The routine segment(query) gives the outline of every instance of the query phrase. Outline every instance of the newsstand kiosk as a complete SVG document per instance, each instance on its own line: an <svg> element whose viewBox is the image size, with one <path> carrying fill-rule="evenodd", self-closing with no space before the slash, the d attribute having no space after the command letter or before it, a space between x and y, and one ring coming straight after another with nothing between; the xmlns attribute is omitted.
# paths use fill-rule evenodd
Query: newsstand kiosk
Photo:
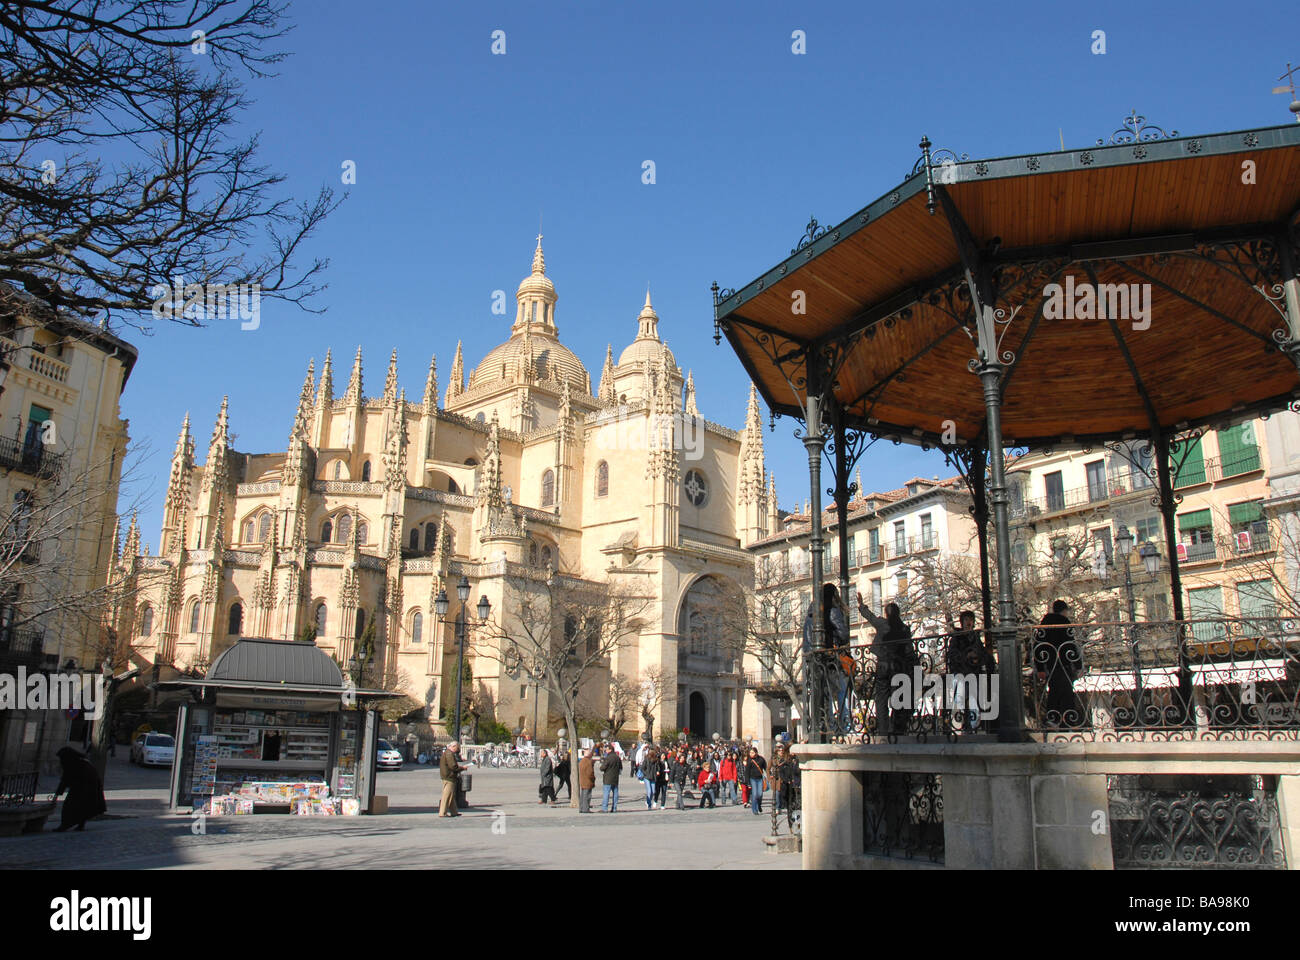
<svg viewBox="0 0 1300 960"><path fill-rule="evenodd" d="M194 702L182 705L178 710L176 748L171 777L170 806L175 813L187 809L215 816L261 813L289 813L301 815L354 815L371 812L375 782L378 718L375 703L398 695L387 691L355 689L332 658L313 643L244 637L218 656L203 679L180 678L157 684L161 689L188 689Z"/></svg>

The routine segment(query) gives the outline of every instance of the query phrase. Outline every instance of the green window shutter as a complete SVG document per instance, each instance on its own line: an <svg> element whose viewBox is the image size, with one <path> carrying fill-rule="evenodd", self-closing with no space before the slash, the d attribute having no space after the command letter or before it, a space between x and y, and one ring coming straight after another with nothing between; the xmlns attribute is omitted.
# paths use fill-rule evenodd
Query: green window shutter
<svg viewBox="0 0 1300 960"><path fill-rule="evenodd" d="M1212 525L1211 516L1211 511L1208 509L1199 510L1180 515L1178 518L1179 529L1185 531L1200 528L1209 527Z"/></svg>
<svg viewBox="0 0 1300 960"><path fill-rule="evenodd" d="M1222 476L1229 477L1259 469L1260 465L1259 449L1256 443L1253 423L1248 422L1228 429L1217 431Z"/></svg>
<svg viewBox="0 0 1300 960"><path fill-rule="evenodd" d="M1237 584L1239 604L1242 618L1247 619L1254 617L1269 618L1277 616L1277 611L1272 581L1266 580L1244 582Z"/></svg>
<svg viewBox="0 0 1300 960"><path fill-rule="evenodd" d="M1192 441L1186 457L1176 476L1174 485L1178 487L1205 482L1206 477L1201 439L1199 437Z"/></svg>
<svg viewBox="0 0 1300 960"><path fill-rule="evenodd" d="M1245 524L1264 519L1264 515L1260 501L1252 501L1244 503L1229 505L1229 516L1231 523L1235 526L1239 524Z"/></svg>

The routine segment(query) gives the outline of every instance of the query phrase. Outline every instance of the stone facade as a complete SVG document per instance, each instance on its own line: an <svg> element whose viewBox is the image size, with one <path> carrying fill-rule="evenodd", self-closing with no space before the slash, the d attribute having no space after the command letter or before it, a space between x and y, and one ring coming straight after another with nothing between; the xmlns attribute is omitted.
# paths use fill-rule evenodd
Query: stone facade
<svg viewBox="0 0 1300 960"><path fill-rule="evenodd" d="M530 273L520 285L510 338L487 354L465 381L463 350L458 343L441 406L436 358L430 362L422 398L412 403L399 388L396 351L389 360L381 397L366 397L359 348L341 396L336 396L332 355L327 352L319 377L310 363L284 452L246 455L230 448L228 404L223 402L201 466L187 417L173 454L158 556L139 554L139 532L132 527L119 567L123 576L165 567L165 582L145 589L133 609L122 611L119 626L143 658L178 670L206 664L240 635L297 639L314 629L316 643L346 663L369 621L376 622L376 659L407 678L407 692L426 705L435 733L456 680L454 627L437 621L433 602L441 589L450 597L449 620L458 616L455 585L463 574L471 581L471 608L485 595L502 623L509 622L518 584L556 575L622 583L649 599L648 626L614 654L583 696L595 717L604 709L611 674L638 680L648 667L663 667L669 692L655 714L658 729L678 716L678 699L706 693L704 723L710 733L739 734L739 678L716 636L696 637L691 653L678 643L693 589L740 589L751 581L753 564L745 547L768 534L768 488L756 396L751 389L748 423L738 432L703 419L696 407L693 378L683 375L658 333L658 319L647 293L634 340L615 364L610 346L596 391L582 362L558 340L555 288L546 271L540 236ZM494 705L495 719L511 728L532 728L535 692L526 679L485 655L472 634L467 655L478 690ZM543 733L559 724L542 688L537 706Z"/></svg>

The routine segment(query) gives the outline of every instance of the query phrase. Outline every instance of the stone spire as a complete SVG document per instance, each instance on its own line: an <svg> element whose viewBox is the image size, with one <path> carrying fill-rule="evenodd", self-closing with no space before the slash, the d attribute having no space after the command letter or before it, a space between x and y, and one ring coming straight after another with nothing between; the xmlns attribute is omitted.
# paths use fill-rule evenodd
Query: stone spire
<svg viewBox="0 0 1300 960"><path fill-rule="evenodd" d="M190 431L190 416L186 412L174 451L164 505L164 530L176 531L183 523L183 516L189 500L189 483L193 467L194 441ZM170 541L165 535L166 546L170 549Z"/></svg>
<svg viewBox="0 0 1300 960"><path fill-rule="evenodd" d="M397 393L398 374L397 369L397 349L394 348L391 355L386 377L383 399L387 403L396 397Z"/></svg>
<svg viewBox="0 0 1300 960"><path fill-rule="evenodd" d="M599 384L599 399L602 403L613 404L616 400L616 394L614 384L614 364L612 354L612 344L607 344L607 352Z"/></svg>
<svg viewBox="0 0 1300 960"><path fill-rule="evenodd" d="M314 383L314 359L309 362L307 374L300 395L299 403L289 437L289 442L281 478L287 486L298 486L305 478L307 448L311 441L312 408L311 403L312 391ZM322 378L322 390L328 371L329 358L327 353L326 365L327 369Z"/></svg>
<svg viewBox="0 0 1300 960"><path fill-rule="evenodd" d="M464 392L464 375L462 342L458 340L457 346L452 366L451 374L444 399L444 406L449 404Z"/></svg>
<svg viewBox="0 0 1300 960"><path fill-rule="evenodd" d="M305 440L311 431L314 381L314 358L309 360L309 365L301 391L293 429L293 433L299 433Z"/></svg>
<svg viewBox="0 0 1300 960"><path fill-rule="evenodd" d="M855 473L855 481L857 489L857 498L862 500L865 496L865 491L862 484L861 472L859 468Z"/></svg>
<svg viewBox="0 0 1300 960"><path fill-rule="evenodd" d="M433 355L430 362L423 401L426 410L431 410L436 409L438 388L437 375L436 355Z"/></svg>
<svg viewBox="0 0 1300 960"><path fill-rule="evenodd" d="M111 582L114 567L119 558L121 544L120 540L121 530L120 517L115 517L115 520L110 543L109 570Z"/></svg>
<svg viewBox="0 0 1300 960"><path fill-rule="evenodd" d="M401 490L405 484L407 459L407 441L404 414L406 405L404 389L399 396L395 394L390 401L390 430L384 453L385 485L389 491Z"/></svg>
<svg viewBox="0 0 1300 960"><path fill-rule="evenodd" d="M696 401L696 396L692 373L689 370L685 390L685 405L684 412L688 415L696 417L701 416Z"/></svg>
<svg viewBox="0 0 1300 960"><path fill-rule="evenodd" d="M532 262L532 275L545 276L545 262L542 245L542 234L537 235L537 243Z"/></svg>
<svg viewBox="0 0 1300 960"><path fill-rule="evenodd" d="M779 521L778 503L774 475L769 475L768 482L767 510L768 520L768 531L769 535L778 533Z"/></svg>
<svg viewBox="0 0 1300 960"><path fill-rule="evenodd" d="M333 397L332 359L330 350L327 349L327 353L323 366L316 403L318 407L327 408L332 404Z"/></svg>
<svg viewBox="0 0 1300 960"><path fill-rule="evenodd" d="M490 512L500 510L503 505L499 423L497 414L494 410L491 424L487 449L476 491L476 497L479 503L487 507Z"/></svg>
<svg viewBox="0 0 1300 960"><path fill-rule="evenodd" d="M363 391L362 358L362 347L358 346L348 386L344 398L347 403L359 405L362 401Z"/></svg>
<svg viewBox="0 0 1300 960"><path fill-rule="evenodd" d="M133 511L126 534L123 546L123 556L128 560L140 554L140 538L138 520L138 512Z"/></svg>
<svg viewBox="0 0 1300 960"><path fill-rule="evenodd" d="M220 565L223 561L223 553L225 546L225 498L221 497L217 502L215 519L210 543L211 555L211 562Z"/></svg>
<svg viewBox="0 0 1300 960"><path fill-rule="evenodd" d="M222 401L209 444L205 471L202 483L202 491L207 492L215 487L223 490L228 479L229 422L228 417L228 395Z"/></svg>
<svg viewBox="0 0 1300 960"><path fill-rule="evenodd" d="M635 340L649 339L660 340L657 331L658 316L651 304L651 298L649 288L647 288L647 293L644 305L638 317L638 332Z"/></svg>

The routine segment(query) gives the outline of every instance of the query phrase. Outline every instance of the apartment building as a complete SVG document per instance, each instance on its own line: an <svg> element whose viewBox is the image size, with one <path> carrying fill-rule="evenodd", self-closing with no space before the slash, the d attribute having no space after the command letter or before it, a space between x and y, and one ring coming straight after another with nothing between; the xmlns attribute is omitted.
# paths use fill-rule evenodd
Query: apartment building
<svg viewBox="0 0 1300 960"><path fill-rule="evenodd" d="M1300 418L1287 411L1268 420L1254 419L1189 436L1171 458L1176 504L1177 557L1182 581L1184 615L1189 618L1276 616L1295 582L1294 534L1285 537L1283 520L1294 528L1296 462L1300 462ZM1142 440L1134 439L1093 449L1033 452L1018 459L1008 473L1011 506L1013 566L1023 570L1056 565L1073 587L1090 587L1098 598L1091 616L1098 621L1128 620L1125 577L1114 543L1123 526L1135 540L1128 559L1138 619L1157 620L1171 618L1169 559L1157 497L1158 489L1151 448ZM1144 552L1158 556L1158 571L1151 576L1141 558Z"/></svg>
<svg viewBox="0 0 1300 960"><path fill-rule="evenodd" d="M917 613L918 580L939 560L959 556L978 562L978 545L975 524L969 512L971 497L961 477L927 479L916 477L894 490L863 494L850 502L847 514L848 602L852 643L868 643L873 631L858 617L858 594L878 613L889 600L910 601ZM780 531L758 541L748 548L755 558L755 594L760 608L771 611L773 633L793 652L801 644L803 622L811 600L810 514L806 511L783 516ZM795 716L779 677L750 650L743 661L745 696L742 711L742 729L764 740L786 730ZM823 513L824 545L823 568L826 581L840 581L840 533L837 512L833 505ZM916 636L944 629L932 612L938 605L932 604L925 615L911 621Z"/></svg>
<svg viewBox="0 0 1300 960"><path fill-rule="evenodd" d="M127 438L127 422L120 417L119 399L138 355L135 347L103 328L54 310L26 295L5 286L0 291L0 501L5 505L0 514L0 673L98 670L105 640L99 608L107 602L105 586L113 550L118 493ZM80 743L85 732L85 718L62 710L0 710L0 773L50 766L54 752L71 740Z"/></svg>

